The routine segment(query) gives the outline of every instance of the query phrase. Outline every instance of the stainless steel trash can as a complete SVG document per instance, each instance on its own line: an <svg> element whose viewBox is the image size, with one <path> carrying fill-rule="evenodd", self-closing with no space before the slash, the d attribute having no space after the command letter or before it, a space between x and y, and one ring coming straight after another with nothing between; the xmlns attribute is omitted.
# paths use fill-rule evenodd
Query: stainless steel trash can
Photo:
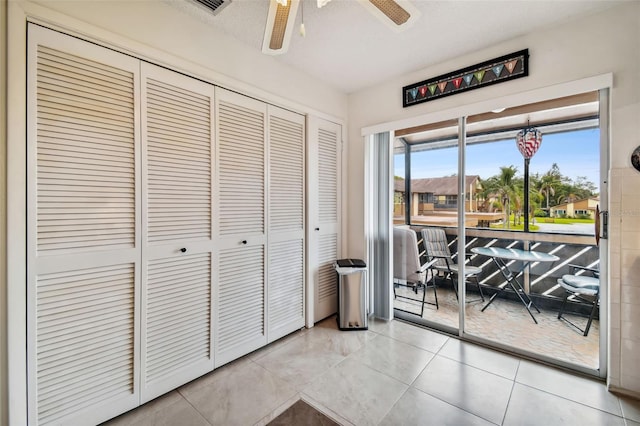
<svg viewBox="0 0 640 426"><path fill-rule="evenodd" d="M341 330L368 330L368 300L367 281L366 277L367 271L366 264L363 260L357 259L340 259L335 262L334 266L338 275L338 328Z"/></svg>

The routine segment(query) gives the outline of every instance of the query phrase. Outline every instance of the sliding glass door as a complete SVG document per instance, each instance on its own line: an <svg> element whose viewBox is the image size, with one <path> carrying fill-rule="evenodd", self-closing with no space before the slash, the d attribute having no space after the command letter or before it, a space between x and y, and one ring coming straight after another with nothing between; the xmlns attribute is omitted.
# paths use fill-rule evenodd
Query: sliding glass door
<svg viewBox="0 0 640 426"><path fill-rule="evenodd" d="M457 334L464 338L590 373L602 375L603 322L606 318L605 296L606 240L600 240L599 211L606 210L607 130L606 93L591 92L473 115L454 120L398 130L393 145L393 220L394 226L415 232L419 265L428 265L422 281L405 277L413 251L397 242L394 246L393 308L397 317ZM596 285L593 291L575 292L565 282L571 279ZM437 234L446 239L436 243L427 240ZM439 247L443 251L433 254L433 247Z"/></svg>

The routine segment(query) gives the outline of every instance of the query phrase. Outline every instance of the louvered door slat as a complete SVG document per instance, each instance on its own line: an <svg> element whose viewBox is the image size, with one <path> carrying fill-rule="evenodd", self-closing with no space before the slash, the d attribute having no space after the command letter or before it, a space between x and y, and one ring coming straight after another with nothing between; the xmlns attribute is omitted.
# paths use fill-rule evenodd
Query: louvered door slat
<svg viewBox="0 0 640 426"><path fill-rule="evenodd" d="M337 291L336 286L336 273L333 264L337 257L337 238L335 234L333 235L327 235L320 238L318 250L318 259L319 263L318 270L318 294L320 299L335 297Z"/></svg>
<svg viewBox="0 0 640 426"><path fill-rule="evenodd" d="M304 218L302 214L304 202L304 154L303 121L297 123L275 116L271 114L269 129L269 143L270 153L269 160L270 174L269 198L270 212L270 231L297 230L302 230Z"/></svg>
<svg viewBox="0 0 640 426"><path fill-rule="evenodd" d="M319 169L319 215L320 221L325 222L329 221L333 222L337 221L338 212L337 211L338 202L337 193L337 161L336 157L338 137L336 133L323 129L319 129L319 159L321 166Z"/></svg>
<svg viewBox="0 0 640 426"><path fill-rule="evenodd" d="M132 247L134 243L135 222L134 137L134 120L133 75L103 64L64 53L44 46L40 46L38 67L37 142L37 221L37 251L55 253L61 250L85 250L97 247ZM94 214L101 211L109 211L120 215L124 220L115 225L88 220ZM102 141L111 137L119 141L120 150L108 152L102 149ZM71 129L84 135L79 148L65 137ZM89 186L84 180L86 175L101 176L100 180L93 180ZM56 176L65 176L67 183L60 185ZM59 73L51 61L58 67L63 66L65 72ZM53 211L57 212L56 218L46 217ZM80 224L76 228L66 224ZM119 99L114 107L114 97Z"/></svg>
<svg viewBox="0 0 640 426"><path fill-rule="evenodd" d="M210 292L211 272L210 254L187 256L178 259L158 259L149 263L149 272L147 284L147 316L146 366L145 379L148 384L185 367L184 359L197 360L205 360L209 358L210 320ZM166 309L166 304L183 307L189 300L203 303L189 304L190 310L179 309L172 313ZM162 318L162 322L152 322L155 316ZM162 285L168 279L173 285ZM168 263L173 267L169 272Z"/></svg>
<svg viewBox="0 0 640 426"><path fill-rule="evenodd" d="M211 238L211 127L211 101L210 97L149 77L146 82L146 93L148 97L146 118L147 140L146 152L149 171L159 171L158 175L149 173L148 178L148 220L156 225L148 227L147 236L149 242L163 242L173 239L183 239L187 235L192 239L202 238L207 239ZM178 225L169 221L156 221L168 211L179 207L182 224ZM166 179L161 170L174 170L171 180L171 189L166 188ZM183 150L169 149L164 142L171 139L174 145L181 146ZM201 186L191 186L190 176L198 176ZM167 117L190 117L187 122ZM167 109L172 113L167 115Z"/></svg>
<svg viewBox="0 0 640 426"><path fill-rule="evenodd" d="M71 410L86 408L90 398L85 391L89 388L92 395L105 395L113 392L125 393L133 391L133 364L134 288L135 282L133 265L114 265L114 266L40 275L37 280L38 310L38 407L40 423L48 423L64 416ZM121 285L97 286L90 284L104 282L114 278ZM89 322L85 315L88 308L94 314ZM117 342L119 350L108 344L112 340ZM66 317L61 324L58 319L62 311ZM71 298L65 297L65 293L74 294ZM57 360L58 365L52 364L52 359ZM82 356L78 356L77 351L83 351Z"/></svg>
<svg viewBox="0 0 640 426"><path fill-rule="evenodd" d="M302 320L304 315L303 304L304 264L303 239L291 241L287 241L270 244L269 249L270 258L269 269L269 329L275 330L295 320ZM297 324L299 328L303 324Z"/></svg>
<svg viewBox="0 0 640 426"><path fill-rule="evenodd" d="M218 333L217 340L219 351L230 351L256 340L261 339L264 333L264 250L261 246L222 250L219 256L218 311Z"/></svg>
<svg viewBox="0 0 640 426"><path fill-rule="evenodd" d="M264 232L264 208L265 158L264 141L265 131L264 124L265 118L263 112L229 102L220 100L218 106L218 150L220 205L220 222L219 227L221 235L231 235L241 233ZM236 220L240 215L248 220L241 221Z"/></svg>

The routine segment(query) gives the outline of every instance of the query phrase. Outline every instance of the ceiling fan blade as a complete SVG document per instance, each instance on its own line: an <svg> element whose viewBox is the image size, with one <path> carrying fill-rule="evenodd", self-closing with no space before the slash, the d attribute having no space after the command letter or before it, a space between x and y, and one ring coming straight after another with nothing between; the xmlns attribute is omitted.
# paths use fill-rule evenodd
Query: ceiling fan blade
<svg viewBox="0 0 640 426"><path fill-rule="evenodd" d="M417 19L420 15L419 10L408 0L360 0L361 4L387 25L396 31L401 31L411 26Z"/></svg>
<svg viewBox="0 0 640 426"><path fill-rule="evenodd" d="M270 5L265 28L265 32L263 40L262 52L266 54L277 55L285 53L288 49L289 44L293 30L298 7L299 5L299 0L289 0L285 7L274 0L270 0Z"/></svg>

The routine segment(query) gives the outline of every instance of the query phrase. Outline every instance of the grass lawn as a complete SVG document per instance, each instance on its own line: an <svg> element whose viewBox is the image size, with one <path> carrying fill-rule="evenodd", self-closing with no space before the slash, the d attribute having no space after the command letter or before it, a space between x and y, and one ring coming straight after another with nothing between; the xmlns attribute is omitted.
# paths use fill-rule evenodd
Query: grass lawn
<svg viewBox="0 0 640 426"><path fill-rule="evenodd" d="M585 219L563 218L547 218L538 217L530 219L535 221L537 223L544 223L567 224L593 224L595 221L592 219ZM511 216L509 225L506 229L502 223L495 224L491 224L489 228L495 229L518 230L522 231L524 228L523 220L519 225L513 225L513 216ZM539 227L532 223L530 223L529 230L533 232L539 230Z"/></svg>
<svg viewBox="0 0 640 426"><path fill-rule="evenodd" d="M499 229L508 230L523 231L524 229L524 224L522 223L519 225L515 225L511 222L508 228L504 228L503 224L493 224L493 222L490 226L491 229ZM536 231L540 228L538 226L531 224L529 226L529 231L531 232Z"/></svg>
<svg viewBox="0 0 640 426"><path fill-rule="evenodd" d="M552 223L563 224L584 223L592 223L596 222L592 219L582 219L562 218L535 218L536 221L542 223Z"/></svg>

